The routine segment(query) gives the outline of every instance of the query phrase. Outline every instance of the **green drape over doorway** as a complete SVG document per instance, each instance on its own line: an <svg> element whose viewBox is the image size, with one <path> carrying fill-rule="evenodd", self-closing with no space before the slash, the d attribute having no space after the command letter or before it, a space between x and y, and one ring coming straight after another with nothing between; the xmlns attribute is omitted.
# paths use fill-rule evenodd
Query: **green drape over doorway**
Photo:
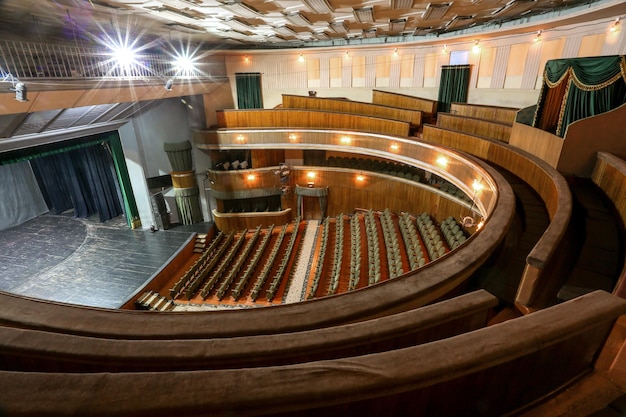
<svg viewBox="0 0 626 417"><path fill-rule="evenodd" d="M451 103L458 102L463 103L467 102L468 89L470 78L470 65L444 65L442 67L439 90L438 97L438 112L449 112Z"/></svg>
<svg viewBox="0 0 626 417"><path fill-rule="evenodd" d="M250 109L263 108L263 104L261 88L261 73L235 73L236 81L237 97L238 105L238 109Z"/></svg>
<svg viewBox="0 0 626 417"><path fill-rule="evenodd" d="M533 123L534 126L562 137L566 134L568 125L577 120L607 112L626 103L626 56L605 56L604 57L574 58L550 60L546 63L541 91Z"/></svg>

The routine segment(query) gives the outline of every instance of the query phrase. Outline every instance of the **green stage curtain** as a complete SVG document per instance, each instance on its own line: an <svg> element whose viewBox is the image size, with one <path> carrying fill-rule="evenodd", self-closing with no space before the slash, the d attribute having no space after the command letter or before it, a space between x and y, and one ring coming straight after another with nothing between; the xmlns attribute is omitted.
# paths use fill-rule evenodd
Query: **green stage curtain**
<svg viewBox="0 0 626 417"><path fill-rule="evenodd" d="M183 142L169 143L163 143L164 148L173 171L179 172L193 171L193 164L191 151L192 147L191 143L188 140Z"/></svg>
<svg viewBox="0 0 626 417"><path fill-rule="evenodd" d="M261 73L235 73L238 105L238 109L250 109L263 108L263 103L261 91Z"/></svg>
<svg viewBox="0 0 626 417"><path fill-rule="evenodd" d="M136 228L141 225L140 218L133 192L126 162L119 136L116 132L110 136L108 141L118 179L120 190L122 194L124 203L127 223L132 228Z"/></svg>
<svg viewBox="0 0 626 417"><path fill-rule="evenodd" d="M600 114L618 107L626 102L626 61L624 56L561 59L548 61L545 68L542 87L533 126L550 131L564 138L568 126L576 120Z"/></svg>
<svg viewBox="0 0 626 417"><path fill-rule="evenodd" d="M451 103L456 102L467 103L467 98L470 76L470 65L446 65L442 67L438 98L438 103L437 112L449 112Z"/></svg>

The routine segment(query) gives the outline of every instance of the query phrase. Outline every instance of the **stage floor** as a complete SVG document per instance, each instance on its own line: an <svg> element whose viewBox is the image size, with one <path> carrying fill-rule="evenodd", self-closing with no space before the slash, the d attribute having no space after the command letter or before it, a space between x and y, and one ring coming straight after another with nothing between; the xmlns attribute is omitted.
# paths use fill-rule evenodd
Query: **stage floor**
<svg viewBox="0 0 626 417"><path fill-rule="evenodd" d="M154 232L147 230L133 230L128 227L123 216L101 223L98 218L76 219L69 215L43 215L20 225L0 232L0 290L35 298L96 307L117 308L163 265L194 232L204 233L211 227L211 223L200 223L193 225L174 225L171 229Z"/></svg>

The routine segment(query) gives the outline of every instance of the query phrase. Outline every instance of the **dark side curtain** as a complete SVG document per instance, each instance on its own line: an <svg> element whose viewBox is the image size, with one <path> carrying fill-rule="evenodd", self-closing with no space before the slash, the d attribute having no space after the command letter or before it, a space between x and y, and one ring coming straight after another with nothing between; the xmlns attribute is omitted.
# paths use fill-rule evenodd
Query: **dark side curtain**
<svg viewBox="0 0 626 417"><path fill-rule="evenodd" d="M470 65L446 65L442 67L438 97L438 112L449 112L451 103L458 102L465 103L467 100L470 76Z"/></svg>
<svg viewBox="0 0 626 417"><path fill-rule="evenodd" d="M51 212L58 214L69 209L74 209L75 217L88 217L98 212L101 222L118 216L123 213L120 203L119 192L114 174L115 170L112 157L103 145L99 144L62 153L54 154L31 160L31 165L43 192L45 198Z"/></svg>
<svg viewBox="0 0 626 417"><path fill-rule="evenodd" d="M540 97L533 126L550 131L564 138L568 126L576 120L600 114L620 106L626 102L626 60L624 56L608 56L604 57L578 58L551 60L546 63Z"/></svg>
<svg viewBox="0 0 626 417"><path fill-rule="evenodd" d="M261 73L235 73L236 82L238 109L250 109L263 108L263 105L261 89Z"/></svg>

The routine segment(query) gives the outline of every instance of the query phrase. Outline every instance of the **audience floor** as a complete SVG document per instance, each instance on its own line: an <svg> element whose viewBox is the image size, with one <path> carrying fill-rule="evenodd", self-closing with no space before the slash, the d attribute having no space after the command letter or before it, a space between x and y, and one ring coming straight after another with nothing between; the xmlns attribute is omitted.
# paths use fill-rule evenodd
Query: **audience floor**
<svg viewBox="0 0 626 417"><path fill-rule="evenodd" d="M123 216L101 223L97 216L85 219L76 219L71 212L59 215L43 215L10 229L0 231L0 290L7 292L35 298L96 307L118 308L145 282L150 279L189 238L195 232L203 233L209 230L211 223L200 223L193 225L173 225L171 229L154 232L147 230L133 230L128 227Z"/></svg>

